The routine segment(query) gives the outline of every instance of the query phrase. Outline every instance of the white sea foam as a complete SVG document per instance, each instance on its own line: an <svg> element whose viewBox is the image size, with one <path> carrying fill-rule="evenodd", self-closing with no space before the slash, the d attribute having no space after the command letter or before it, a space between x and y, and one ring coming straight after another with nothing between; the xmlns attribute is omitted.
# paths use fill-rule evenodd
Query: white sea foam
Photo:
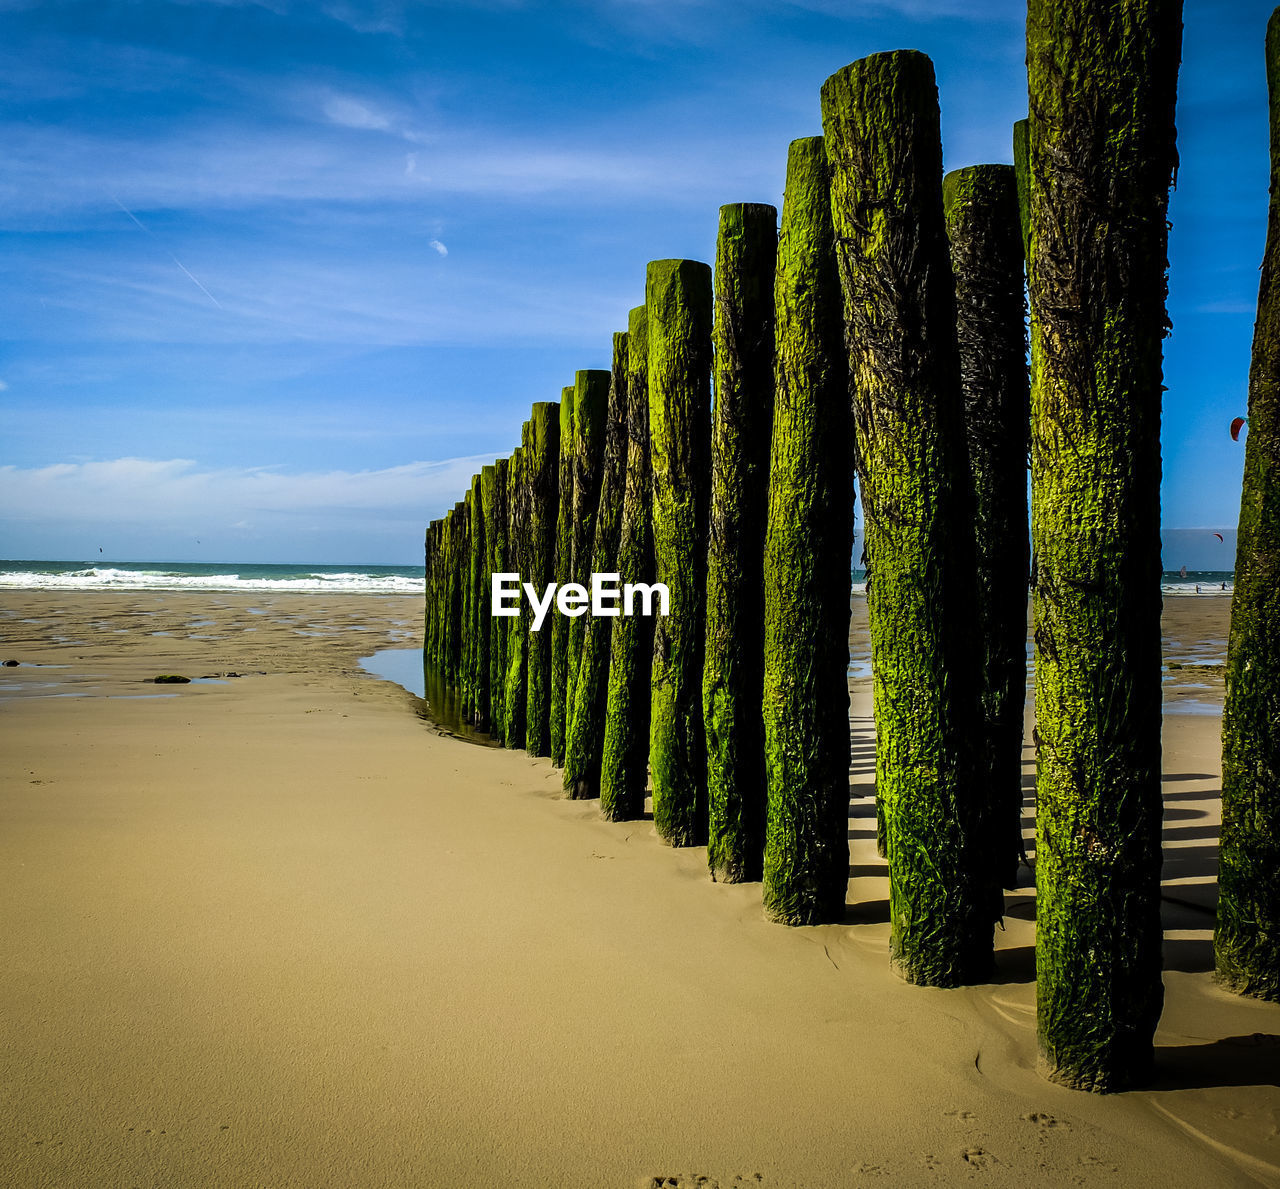
<svg viewBox="0 0 1280 1189"><path fill-rule="evenodd" d="M1204 581L1198 584L1192 580L1180 580L1169 582L1163 582L1161 586L1162 594L1167 597L1205 597L1209 596L1230 597L1233 587L1232 581L1226 581L1226 590L1223 590L1221 580L1213 581Z"/></svg>
<svg viewBox="0 0 1280 1189"><path fill-rule="evenodd" d="M422 595L423 579L413 576L349 571L329 573L299 571L287 576L252 576L233 572L197 574L161 569L122 569L110 567L93 567L72 571L0 570L0 588L38 590L101 590L266 592L316 594L391 594Z"/></svg>

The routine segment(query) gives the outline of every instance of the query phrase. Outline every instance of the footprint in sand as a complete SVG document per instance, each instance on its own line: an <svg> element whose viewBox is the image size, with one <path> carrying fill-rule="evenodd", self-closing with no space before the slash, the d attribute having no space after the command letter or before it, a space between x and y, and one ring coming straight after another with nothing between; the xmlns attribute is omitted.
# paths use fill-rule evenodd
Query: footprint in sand
<svg viewBox="0 0 1280 1189"><path fill-rule="evenodd" d="M972 1167L982 1171L997 1162L995 1157L981 1148L968 1148L962 1154L963 1160Z"/></svg>
<svg viewBox="0 0 1280 1189"><path fill-rule="evenodd" d="M1070 1123L1058 1120L1053 1116L1044 1112L1033 1112L1022 1116L1024 1120L1035 1124L1043 1130L1062 1128L1069 1129Z"/></svg>
<svg viewBox="0 0 1280 1189"><path fill-rule="evenodd" d="M702 1174L678 1174L670 1176L652 1176L642 1182L642 1189L764 1189L765 1183L763 1175L757 1172L749 1174L737 1174L731 1180L722 1182L717 1178Z"/></svg>

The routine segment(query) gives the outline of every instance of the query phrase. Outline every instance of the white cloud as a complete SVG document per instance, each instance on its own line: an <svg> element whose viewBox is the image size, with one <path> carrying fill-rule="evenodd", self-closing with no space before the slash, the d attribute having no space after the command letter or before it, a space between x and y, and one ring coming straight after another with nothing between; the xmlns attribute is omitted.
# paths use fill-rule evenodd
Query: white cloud
<svg viewBox="0 0 1280 1189"><path fill-rule="evenodd" d="M448 256L448 249L444 243L437 239L433 239L429 241L429 246L435 250L442 258Z"/></svg>
<svg viewBox="0 0 1280 1189"><path fill-rule="evenodd" d="M779 169L775 160L762 161L732 137L709 151L697 135L668 135L662 143L610 150L590 136L555 142L533 136L517 140L486 135L481 143L472 129L457 129L431 139L407 132L401 119L362 100L333 96L318 101L329 123L305 128L246 129L233 123L186 127L181 134L150 139L130 133L110 137L67 125L37 125L15 121L0 123L0 137L6 145L6 172L0 183L0 220L99 218L110 204L110 194L131 211L227 209L306 202L419 202L432 195L475 195L520 202L542 197L571 200L575 205L604 205L628 198L692 206L773 178ZM421 146L411 154L390 149L384 138L336 136L332 126L387 131Z"/></svg>
<svg viewBox="0 0 1280 1189"><path fill-rule="evenodd" d="M289 473L272 466L208 468L191 459L158 460L130 457L100 461L59 463L37 468L0 466L0 547L13 532L63 534L71 527L107 532L120 524L162 535L201 534L217 528L251 529L262 536L284 535L318 519L336 529L362 524L374 526L407 525L415 532L456 502L480 467L494 461L490 455L414 463L374 470Z"/></svg>
<svg viewBox="0 0 1280 1189"><path fill-rule="evenodd" d="M1229 298L1200 304L1194 307L1196 312L1210 314L1256 314L1256 306L1246 300Z"/></svg>
<svg viewBox="0 0 1280 1189"><path fill-rule="evenodd" d="M333 123L343 127L366 130L388 130L392 124L390 118L371 104L350 96L332 95L324 102L323 109L325 116Z"/></svg>

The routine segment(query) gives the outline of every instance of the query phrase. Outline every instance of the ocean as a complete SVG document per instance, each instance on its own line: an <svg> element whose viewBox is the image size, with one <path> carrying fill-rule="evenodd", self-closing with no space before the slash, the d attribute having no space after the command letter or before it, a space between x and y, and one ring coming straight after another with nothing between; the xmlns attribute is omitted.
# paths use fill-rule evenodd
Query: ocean
<svg viewBox="0 0 1280 1189"><path fill-rule="evenodd" d="M275 564L220 562L205 563L44 561L0 561L0 589L57 590L98 590L254 592L313 594L370 594L423 595L425 575L423 566Z"/></svg>
<svg viewBox="0 0 1280 1189"><path fill-rule="evenodd" d="M420 566L275 564L222 562L202 563L46 561L0 561L0 588L107 590L244 591L313 594L424 594L424 567ZM1221 594L1232 589L1233 575L1230 571L1210 570L1164 571L1160 588L1167 597ZM865 572L856 568L851 574L854 593L865 594Z"/></svg>

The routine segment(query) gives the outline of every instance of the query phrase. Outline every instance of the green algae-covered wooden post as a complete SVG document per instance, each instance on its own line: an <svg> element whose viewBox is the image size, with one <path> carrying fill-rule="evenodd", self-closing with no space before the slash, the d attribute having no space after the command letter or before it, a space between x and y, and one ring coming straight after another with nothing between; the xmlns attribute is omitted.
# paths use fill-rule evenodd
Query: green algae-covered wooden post
<svg viewBox="0 0 1280 1189"><path fill-rule="evenodd" d="M477 600L474 615L474 628L477 644L477 685L476 725L487 733L492 731L493 702L491 680L492 623L491 606L491 578L493 571L494 539L497 533L496 521L499 505L497 495L497 468L495 463L482 467L480 485L483 537L479 559L479 576L475 585Z"/></svg>
<svg viewBox="0 0 1280 1189"><path fill-rule="evenodd" d="M473 478L471 487L472 505L469 536L468 611L468 667L470 684L469 713L468 718L471 723L479 724L482 698L487 699L487 666L482 672L481 665L480 614L486 550L482 482L482 474L478 472Z"/></svg>
<svg viewBox="0 0 1280 1189"><path fill-rule="evenodd" d="M1022 832L1022 753L1026 675L1027 602L1030 561L1027 510L1027 461L1029 446L1029 396L1026 353L1023 252L1014 166L979 165L947 173L942 186L956 293L958 343L975 526L978 595L976 627L981 643L981 693L987 822L983 832L997 883L1013 889L1024 848Z"/></svg>
<svg viewBox="0 0 1280 1189"><path fill-rule="evenodd" d="M578 663L573 705L568 708L563 786L570 799L591 799L599 796L612 627L617 617L585 616L581 656ZM627 333L614 333L611 378L607 406L603 459L590 573L616 573L620 525L626 474L627 438Z"/></svg>
<svg viewBox="0 0 1280 1189"><path fill-rule="evenodd" d="M476 473L466 494L468 528L466 553L463 562L463 577L465 584L463 637L464 642L462 715L465 721L472 723L476 721L479 700L478 641L476 634L478 591L484 543L480 475Z"/></svg>
<svg viewBox="0 0 1280 1189"><path fill-rule="evenodd" d="M438 521L430 521L424 535L424 605L423 636L423 658L424 666L430 666L433 654L435 628L437 620L435 605L436 572L438 567L437 544Z"/></svg>
<svg viewBox="0 0 1280 1189"><path fill-rule="evenodd" d="M827 161L822 137L809 137L790 144L773 301L776 313L775 403L772 428L763 578L765 605L762 708L766 764L767 818L763 871L764 911L773 919L793 926L838 921L843 915L848 878L849 732L847 681L853 515L853 465L847 370L842 341L841 299L830 210Z"/></svg>
<svg viewBox="0 0 1280 1189"><path fill-rule="evenodd" d="M529 456L529 487L528 572L521 577L542 592L552 578L558 505L559 407L557 402L538 402L532 405L532 446ZM551 623L547 617L538 631L528 635L526 737L526 749L533 757L550 755L551 657Z"/></svg>
<svg viewBox="0 0 1280 1189"><path fill-rule="evenodd" d="M1161 843L1160 434L1163 337L1166 331L1167 198L1176 159L1174 114L1181 35L1181 0L1030 0L1027 25L1030 113L1030 289L1036 372L1032 388L1032 485L1038 758L1036 874L1038 1036L1042 1068L1050 1079L1081 1090L1112 1091L1139 1084L1151 1071L1154 1033L1162 1007L1160 896Z"/></svg>
<svg viewBox="0 0 1280 1189"><path fill-rule="evenodd" d="M563 388L559 409L559 436L558 508L554 563L554 579L559 586L572 580L573 517L574 386L567 386ZM554 611L551 615L551 659L550 752L552 763L557 766L563 766L566 722L567 652L570 619Z"/></svg>
<svg viewBox="0 0 1280 1189"><path fill-rule="evenodd" d="M440 621L436 633L435 666L443 680L448 680L449 664L449 642L453 638L449 623L453 602L453 508L448 508L440 519L440 569L438 603Z"/></svg>
<svg viewBox="0 0 1280 1189"><path fill-rule="evenodd" d="M1215 949L1218 978L1229 990L1280 1002L1280 8L1269 20L1266 39L1266 61L1270 100L1271 172L1270 204L1249 378L1248 423L1227 666L1223 737L1222 825L1219 862L1219 892Z"/></svg>
<svg viewBox="0 0 1280 1189"><path fill-rule="evenodd" d="M469 601L468 580L469 576L468 553L469 548L471 508L469 488L457 505L455 549L455 558L452 568L455 596L455 644L452 661L452 680L458 695L458 703L461 710L467 678L466 662L469 639L468 621Z"/></svg>
<svg viewBox="0 0 1280 1189"><path fill-rule="evenodd" d="M590 569L600 489L611 373L602 369L589 369L575 372L574 411L572 549L570 581L586 586L590 583ZM565 729L567 739L570 715L574 706L577 675L585 636L586 614L569 617L566 646Z"/></svg>
<svg viewBox="0 0 1280 1189"><path fill-rule="evenodd" d="M652 514L656 581L669 589L671 614L656 619L652 677L650 762L653 776L653 816L658 837L672 846L702 845L707 837L706 762L701 692L704 649L706 548L709 498L712 271L705 263L679 259L649 262L646 279L649 348L648 379L652 482Z"/></svg>
<svg viewBox="0 0 1280 1189"><path fill-rule="evenodd" d="M462 562L464 554L466 506L464 500L454 504L446 520L448 529L445 651L443 662L443 677L456 688L460 676L461 630L463 619L462 603L464 592L462 577Z"/></svg>
<svg viewBox="0 0 1280 1189"><path fill-rule="evenodd" d="M883 806L890 880L891 961L908 982L947 986L983 980L992 967L994 917L999 913L982 844L982 791L976 778L979 717L973 532L956 337L954 291L942 206L939 107L932 63L918 51L894 51L860 59L828 78L821 90L823 121L832 172L832 208L843 294L864 527L877 737L877 795Z"/></svg>
<svg viewBox="0 0 1280 1189"><path fill-rule="evenodd" d="M1013 127L1013 167L1017 191L1018 217L1023 249L1024 265L1030 250L1030 201L1029 162L1029 120L1024 119L1016 122Z"/></svg>
<svg viewBox="0 0 1280 1189"><path fill-rule="evenodd" d="M650 690L654 632L653 617L635 614L615 620L612 631L600 792L602 816L608 820L634 820L643 815L647 784L650 729ZM628 323L626 374L627 396L627 458L617 564L620 584L650 584L654 581L652 541L648 419L648 337L646 308L642 306L630 310Z"/></svg>
<svg viewBox="0 0 1280 1189"><path fill-rule="evenodd" d="M504 617L506 628L506 666L504 700L505 725L504 740L506 747L516 749L524 747L526 734L528 637L532 614L527 599L521 594L519 617ZM522 427L522 445L511 454L508 470L508 557L512 572L526 574L528 565L527 550L528 501L527 494L527 459L531 449L531 424L527 420Z"/></svg>
<svg viewBox="0 0 1280 1189"><path fill-rule="evenodd" d="M490 642L489 647L490 735L499 742L505 739L506 722L505 703L505 678L507 670L507 626L509 619L492 615L491 587L486 594L485 605ZM509 572L509 514L508 510L509 488L509 459L501 458L494 463L492 532L489 538L489 570L491 574Z"/></svg>
<svg viewBox="0 0 1280 1189"><path fill-rule="evenodd" d="M764 639L764 596L763 565L774 397L774 274L777 256L777 209L769 204L743 204L721 206L715 270L713 417L711 448L711 495L706 594L706 636L702 694L707 753L708 811L708 862L713 879L728 882L761 879L765 823L765 771L762 711Z"/></svg>
<svg viewBox="0 0 1280 1189"><path fill-rule="evenodd" d="M433 603L433 617L434 623L431 644L431 665L438 675L442 673L447 629L447 578L448 512L437 521Z"/></svg>

